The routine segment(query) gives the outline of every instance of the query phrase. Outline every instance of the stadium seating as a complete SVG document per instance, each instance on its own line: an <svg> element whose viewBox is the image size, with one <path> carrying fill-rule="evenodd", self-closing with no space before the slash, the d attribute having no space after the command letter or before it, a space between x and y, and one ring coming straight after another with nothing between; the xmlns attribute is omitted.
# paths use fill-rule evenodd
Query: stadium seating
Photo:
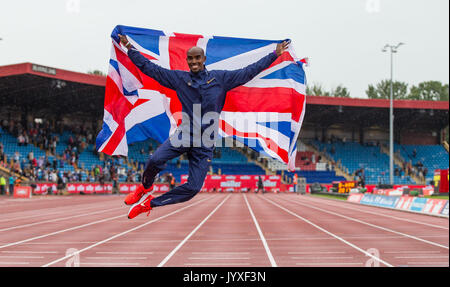
<svg viewBox="0 0 450 287"><path fill-rule="evenodd" d="M400 153L402 159L406 162L411 162L413 166L418 164L420 161L423 165L423 168L428 170L427 178L426 176L427 181L432 180L433 176L434 170L439 169L449 169L449 155L443 146L439 145L403 145L395 144L395 151ZM414 150L416 154L414 155Z"/></svg>
<svg viewBox="0 0 450 287"><path fill-rule="evenodd" d="M366 185L367 184L389 183L389 157L380 151L380 147L376 146L365 146L358 143L351 142L349 143L338 142L334 143L322 143L319 141L313 141L319 150L325 150L328 155L336 162L340 160L342 165L347 168L351 175L362 168L364 169ZM394 184L414 184L414 181L410 177L404 176L394 176Z"/></svg>
<svg viewBox="0 0 450 287"><path fill-rule="evenodd" d="M26 146L19 146L17 138L13 136L6 131L5 131L0 128L0 140L3 144L4 148L4 152L8 158L8 162L12 158L14 158L15 153L18 152L20 161L23 159L27 159L29 153L32 152L35 158L38 158L42 156L45 156L45 152L37 147L33 146L31 143Z"/></svg>

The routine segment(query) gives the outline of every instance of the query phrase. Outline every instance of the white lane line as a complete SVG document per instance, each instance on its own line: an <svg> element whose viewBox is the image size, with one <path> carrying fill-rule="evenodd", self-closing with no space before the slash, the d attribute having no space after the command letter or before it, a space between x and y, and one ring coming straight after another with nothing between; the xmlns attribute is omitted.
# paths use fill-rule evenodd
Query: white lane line
<svg viewBox="0 0 450 287"><path fill-rule="evenodd" d="M202 222L194 228L189 235L184 238L165 258L159 263L157 267L161 267L165 265L170 258L185 244L195 233L214 213L220 208L231 195L229 195L221 202L220 202L212 212L208 214L208 216L202 220Z"/></svg>
<svg viewBox="0 0 450 287"><path fill-rule="evenodd" d="M324 251L323 252L321 251L317 251L315 252L288 252L288 254L293 255L297 255L304 254L308 255L317 254L344 254L347 252L333 251L328 252Z"/></svg>
<svg viewBox="0 0 450 287"><path fill-rule="evenodd" d="M244 198L247 206L255 225L262 242L263 245L272 267L277 267L277 264L270 250L267 242L264 236L256 218L249 203L247 199L247 197L244 193Z"/></svg>
<svg viewBox="0 0 450 287"><path fill-rule="evenodd" d="M77 215L60 218L49 220L41 221L33 223L15 226L6 228L0 229L0 232L13 230L16 229L28 227L43 224L55 222L70 219L81 217L83 217L96 214L103 213L119 209L123 209L121 208L110 208L112 209L108 209L94 212L81 214Z"/></svg>
<svg viewBox="0 0 450 287"><path fill-rule="evenodd" d="M354 259L354 257L353 256L349 256L347 257L291 257L291 259L298 260L304 259L307 260L314 260L337 259Z"/></svg>
<svg viewBox="0 0 450 287"><path fill-rule="evenodd" d="M81 262L80 265L90 265L107 266L138 266L141 264L139 263L124 263L116 262L118 263L104 262Z"/></svg>
<svg viewBox="0 0 450 287"><path fill-rule="evenodd" d="M27 262L0 262L0 265L6 265L10 266L17 265L27 265L31 263Z"/></svg>
<svg viewBox="0 0 450 287"><path fill-rule="evenodd" d="M313 266L339 266L356 265L363 265L363 263L345 263L341 262L337 263L328 263L323 262L325 263L296 263L296 265Z"/></svg>
<svg viewBox="0 0 450 287"><path fill-rule="evenodd" d="M359 251L369 257L389 267L393 267L394 266L385 261L362 249L355 245L336 235L313 223L307 219L304 218L295 213L276 203L265 198L262 198L273 205L274 205L278 207L288 213L311 225L316 228L337 239L342 242Z"/></svg>
<svg viewBox="0 0 450 287"><path fill-rule="evenodd" d="M441 244L430 241L411 235L400 232L387 228L373 224L360 220L353 218L334 212L320 208L311 205L303 204L297 201L293 203L323 212L337 216L356 222L372 227L382 230L400 235L406 237L419 241L442 248L449 249L449 247ZM291 202L293 201L288 201Z"/></svg>
<svg viewBox="0 0 450 287"><path fill-rule="evenodd" d="M155 252L95 252L96 254L100 254L121 255L150 255L154 253Z"/></svg>
<svg viewBox="0 0 450 287"><path fill-rule="evenodd" d="M198 254L215 255L238 255L245 254L247 255L251 253L249 252L192 252L192 254Z"/></svg>
<svg viewBox="0 0 450 287"><path fill-rule="evenodd" d="M82 257L85 259L92 259L97 260L95 259L110 260L114 260L118 259L123 260L145 260L148 258L146 257L97 257L93 256L95 257Z"/></svg>
<svg viewBox="0 0 450 287"><path fill-rule="evenodd" d="M36 259L45 258L42 256L29 256L15 255L3 256L5 255L0 255L0 259L7 258L20 258L24 259L23 258L32 259Z"/></svg>
<svg viewBox="0 0 450 287"><path fill-rule="evenodd" d="M403 259L413 259L417 258L426 259L431 258L429 259L442 258L449 258L449 256L399 256L394 258Z"/></svg>
<svg viewBox="0 0 450 287"><path fill-rule="evenodd" d="M240 266L248 266L252 264L250 263L241 263L235 262L225 263L207 262L205 263L186 263L183 265L188 266L207 266L205 267L212 266L225 266L229 267Z"/></svg>
<svg viewBox="0 0 450 287"><path fill-rule="evenodd" d="M115 235L91 245L87 247L77 251L76 253L70 254L67 255L61 258L57 259L42 266L43 267L47 267L78 254L97 246L105 243L119 237L148 225L180 212L188 208L199 204L204 201L208 200L210 198L207 198L200 200L189 205L162 216L133 228Z"/></svg>
<svg viewBox="0 0 450 287"><path fill-rule="evenodd" d="M192 260L250 260L250 257L216 257L190 257L187 259Z"/></svg>
<svg viewBox="0 0 450 287"><path fill-rule="evenodd" d="M26 254L55 254L59 252L55 251L0 251L2 253L15 254L13 253Z"/></svg>
<svg viewBox="0 0 450 287"><path fill-rule="evenodd" d="M421 253L425 254L434 253L442 253L439 251L422 251L414 250L411 250L407 251L386 251L381 253L392 254L408 254L417 253L421 254Z"/></svg>
<svg viewBox="0 0 450 287"><path fill-rule="evenodd" d="M449 262L407 262L407 264L423 266L424 265L435 265L440 266L447 267L449 266Z"/></svg>
<svg viewBox="0 0 450 287"><path fill-rule="evenodd" d="M413 223L441 229L449 230L449 227L442 226L429 223L421 222L404 218L400 218L398 217L385 214L378 212L374 212L358 208L354 208L346 206L344 205L346 204L331 204L327 202L328 205L341 208L341 207L346 209L353 210L370 214L374 214L374 215L386 217L392 219ZM322 203L325 201L321 200L316 200L308 197L307 201L309 200L316 203ZM350 204L354 204L344 201L345 203ZM368 206L366 207L370 207L372 206ZM395 211L397 210L393 210L391 211Z"/></svg>

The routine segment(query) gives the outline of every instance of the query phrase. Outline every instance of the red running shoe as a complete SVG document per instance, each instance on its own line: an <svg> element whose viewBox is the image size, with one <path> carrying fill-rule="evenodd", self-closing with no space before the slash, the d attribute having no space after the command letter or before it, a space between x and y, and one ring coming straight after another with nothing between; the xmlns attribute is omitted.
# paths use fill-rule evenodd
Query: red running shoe
<svg viewBox="0 0 450 287"><path fill-rule="evenodd" d="M130 205L134 204L140 200L144 194L148 193L148 192L152 191L152 187L151 187L148 189L144 189L143 185L141 183L134 192L128 194L125 199L124 202L126 205Z"/></svg>
<svg viewBox="0 0 450 287"><path fill-rule="evenodd" d="M148 212L147 216L149 216L150 212L152 209L150 203L153 198L154 198L149 192L142 197L140 201L134 204L130 209L128 213L128 218L131 219L135 218L135 217L144 212Z"/></svg>

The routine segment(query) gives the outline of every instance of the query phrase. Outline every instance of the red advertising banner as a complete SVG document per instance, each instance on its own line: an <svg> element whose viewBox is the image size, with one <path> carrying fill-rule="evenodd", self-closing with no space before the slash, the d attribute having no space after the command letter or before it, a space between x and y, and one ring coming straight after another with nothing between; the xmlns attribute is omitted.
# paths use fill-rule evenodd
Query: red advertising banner
<svg viewBox="0 0 450 287"><path fill-rule="evenodd" d="M66 191L70 194L112 194L112 184L88 183L66 183ZM44 195L49 194L49 187L54 195L57 191L57 183L35 183L36 186L33 191L33 194L40 195Z"/></svg>
<svg viewBox="0 0 450 287"><path fill-rule="evenodd" d="M16 198L31 198L32 194L32 188L29 186L15 186L14 188L14 192L13 197Z"/></svg>
<svg viewBox="0 0 450 287"><path fill-rule="evenodd" d="M140 184L138 183L123 183L119 184L119 192L125 194L132 192L134 192ZM170 188L169 184L154 184L153 187L153 192L160 193L164 193L170 190Z"/></svg>
<svg viewBox="0 0 450 287"><path fill-rule="evenodd" d="M215 191L220 192L239 192L254 191L258 186L259 175L207 175L203 186L201 191L206 192L211 192ZM281 185L281 176L277 175L261 175L261 180L262 178L264 188L266 192L275 192L286 191L287 187ZM187 182L188 176L184 174L181 178L181 183L183 184Z"/></svg>
<svg viewBox="0 0 450 287"><path fill-rule="evenodd" d="M53 193L55 193L57 189L57 184L55 183L37 183L35 188L33 190L33 194L39 195L48 194L48 193L49 187Z"/></svg>
<svg viewBox="0 0 450 287"><path fill-rule="evenodd" d="M69 194L111 194L112 192L112 184L103 184L103 185L99 183L67 183L66 185L66 189Z"/></svg>

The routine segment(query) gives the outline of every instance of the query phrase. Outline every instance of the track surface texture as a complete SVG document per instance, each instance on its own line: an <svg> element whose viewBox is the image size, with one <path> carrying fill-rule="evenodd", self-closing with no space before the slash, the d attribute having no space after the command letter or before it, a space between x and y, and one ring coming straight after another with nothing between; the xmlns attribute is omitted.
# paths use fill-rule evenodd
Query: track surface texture
<svg viewBox="0 0 450 287"><path fill-rule="evenodd" d="M173 267L361 267L368 266L393 267L404 266L449 267L449 219L353 204L306 195L284 194L201 194L187 202L153 209L149 217L143 214L132 220L127 219L128 207L123 204L124 195L78 196L36 196L30 199L14 199L10 197L0 197L0 266L19 267L53 267L70 266L93 267L141 267L146 266Z"/></svg>

